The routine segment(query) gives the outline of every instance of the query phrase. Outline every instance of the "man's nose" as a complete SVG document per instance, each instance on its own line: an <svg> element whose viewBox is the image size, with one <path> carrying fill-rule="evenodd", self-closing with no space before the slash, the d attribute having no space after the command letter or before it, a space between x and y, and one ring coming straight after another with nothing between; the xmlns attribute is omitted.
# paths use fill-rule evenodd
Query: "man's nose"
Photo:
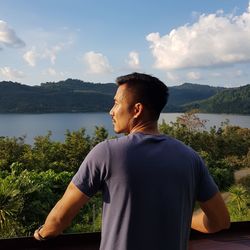
<svg viewBox="0 0 250 250"><path fill-rule="evenodd" d="M113 116L113 107L112 107L109 112L110 116Z"/></svg>

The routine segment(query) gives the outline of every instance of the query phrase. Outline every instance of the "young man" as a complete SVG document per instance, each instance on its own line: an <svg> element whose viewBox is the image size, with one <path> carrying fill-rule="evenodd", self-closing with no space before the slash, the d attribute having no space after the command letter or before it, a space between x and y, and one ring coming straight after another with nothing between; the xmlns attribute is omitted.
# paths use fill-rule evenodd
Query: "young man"
<svg viewBox="0 0 250 250"><path fill-rule="evenodd" d="M103 193L102 239L100 249L105 250L164 250L168 249L175 250L187 250L190 231L190 227L206 233L212 233L229 227L230 223L228 212L218 189L202 160L192 149L175 139L159 133L157 123L160 113L168 100L168 89L165 84L156 78L145 74L135 73L117 78L118 87L114 100L114 105L110 112L115 132L129 134L117 139L107 140L97 145L87 156L69 185L63 197L52 210L48 216L43 227L36 231L34 235L37 240L58 235L66 228L82 206L100 189ZM195 200L200 202L202 212L192 217Z"/></svg>

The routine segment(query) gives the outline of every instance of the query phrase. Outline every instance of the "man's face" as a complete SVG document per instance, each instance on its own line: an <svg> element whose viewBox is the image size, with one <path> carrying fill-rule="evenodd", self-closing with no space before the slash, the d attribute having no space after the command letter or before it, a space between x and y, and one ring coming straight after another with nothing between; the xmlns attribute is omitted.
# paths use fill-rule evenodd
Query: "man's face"
<svg viewBox="0 0 250 250"><path fill-rule="evenodd" d="M110 115L111 115L113 121L114 131L117 133L128 133L131 131L132 127L133 115L132 100L132 96L129 91L126 84L123 84L118 87L116 94L114 98L114 105L110 111Z"/></svg>

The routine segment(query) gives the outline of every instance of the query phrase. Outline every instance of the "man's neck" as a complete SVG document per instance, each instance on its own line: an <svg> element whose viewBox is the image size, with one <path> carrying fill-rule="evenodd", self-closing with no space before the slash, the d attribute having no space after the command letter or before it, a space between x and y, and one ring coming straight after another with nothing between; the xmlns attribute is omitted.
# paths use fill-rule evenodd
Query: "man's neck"
<svg viewBox="0 0 250 250"><path fill-rule="evenodd" d="M147 134L160 134L158 128L158 126L157 121L149 121L141 123L140 123L136 125L130 130L130 134L134 133L139 132Z"/></svg>

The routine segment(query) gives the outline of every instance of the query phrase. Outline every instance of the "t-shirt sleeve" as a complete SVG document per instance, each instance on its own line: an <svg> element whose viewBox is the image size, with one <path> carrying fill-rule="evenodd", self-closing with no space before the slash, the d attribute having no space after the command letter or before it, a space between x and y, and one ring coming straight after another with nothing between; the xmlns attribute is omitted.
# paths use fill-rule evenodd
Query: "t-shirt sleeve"
<svg viewBox="0 0 250 250"><path fill-rule="evenodd" d="M214 196L219 190L218 187L214 181L208 170L208 169L205 165L203 160L199 157L199 162L200 168L199 175L200 173L199 180L197 190L197 200L201 202L204 202L208 200Z"/></svg>
<svg viewBox="0 0 250 250"><path fill-rule="evenodd" d="M107 153L107 145L103 142L97 145L91 150L82 163L77 172L72 179L72 182L85 194L89 197L91 197L99 190L100 190L106 177Z"/></svg>

